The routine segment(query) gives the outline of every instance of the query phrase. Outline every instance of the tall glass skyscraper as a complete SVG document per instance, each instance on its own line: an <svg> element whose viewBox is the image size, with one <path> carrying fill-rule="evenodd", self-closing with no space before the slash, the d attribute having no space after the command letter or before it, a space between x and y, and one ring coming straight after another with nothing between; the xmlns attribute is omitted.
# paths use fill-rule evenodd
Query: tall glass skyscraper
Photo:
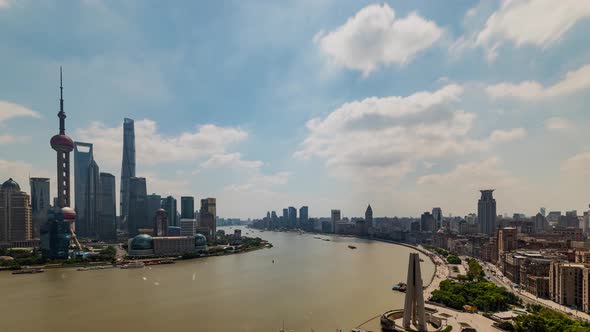
<svg viewBox="0 0 590 332"><path fill-rule="evenodd" d="M33 228L33 238L38 238L40 234L40 226L47 222L47 214L50 207L50 178L42 178L34 177L30 178L31 202L32 222Z"/></svg>
<svg viewBox="0 0 590 332"><path fill-rule="evenodd" d="M147 195L147 215L148 219L152 220L156 217L156 213L161 207L162 209L162 200L161 196L154 193L150 194L152 195Z"/></svg>
<svg viewBox="0 0 590 332"><path fill-rule="evenodd" d="M179 226L179 222L177 219L177 201L173 196L169 196L162 200L162 207L166 212L168 218L168 222L170 226Z"/></svg>
<svg viewBox="0 0 590 332"><path fill-rule="evenodd" d="M129 182L131 177L135 177L136 171L135 141L134 128L134 120L125 117L123 125L123 147L122 164L120 188L120 212L121 220L125 222L129 213L130 186Z"/></svg>
<svg viewBox="0 0 590 332"><path fill-rule="evenodd" d="M74 170L75 188L75 209L77 216L76 228L79 235L93 237L97 235L98 209L98 196L100 176L99 173L99 168L93 158L93 145L89 143L75 142L74 156L75 160Z"/></svg>
<svg viewBox="0 0 590 332"><path fill-rule="evenodd" d="M481 233L491 236L495 234L497 222L496 224L496 202L493 196L493 189L491 190L481 190L481 197L478 203L478 219L481 231Z"/></svg>
<svg viewBox="0 0 590 332"><path fill-rule="evenodd" d="M116 231L117 227L116 216L116 199L115 176L109 173L100 173L99 207L97 232L100 240L116 240L117 236Z"/></svg>
<svg viewBox="0 0 590 332"><path fill-rule="evenodd" d="M194 197L186 196L182 196L181 199L181 218L184 219L193 219L195 218Z"/></svg>
<svg viewBox="0 0 590 332"><path fill-rule="evenodd" d="M142 228L154 228L147 216L147 200L146 179L142 177L131 177L129 180L129 209L127 221L129 236L132 237L138 235L138 230Z"/></svg>

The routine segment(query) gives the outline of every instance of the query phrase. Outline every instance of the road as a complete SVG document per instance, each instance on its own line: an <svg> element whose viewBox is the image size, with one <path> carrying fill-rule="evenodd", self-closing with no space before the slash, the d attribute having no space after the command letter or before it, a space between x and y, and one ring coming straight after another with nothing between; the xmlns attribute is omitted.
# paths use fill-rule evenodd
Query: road
<svg viewBox="0 0 590 332"><path fill-rule="evenodd" d="M496 285L501 286L513 291L516 295L520 297L525 304L538 304L563 313L574 319L590 322L590 315L580 311L569 308L549 300L539 298L530 293L529 293L518 288L514 288L511 281L502 275L501 271L495 266L490 263L480 261L478 262L484 267L484 271ZM492 270L495 273L491 273Z"/></svg>

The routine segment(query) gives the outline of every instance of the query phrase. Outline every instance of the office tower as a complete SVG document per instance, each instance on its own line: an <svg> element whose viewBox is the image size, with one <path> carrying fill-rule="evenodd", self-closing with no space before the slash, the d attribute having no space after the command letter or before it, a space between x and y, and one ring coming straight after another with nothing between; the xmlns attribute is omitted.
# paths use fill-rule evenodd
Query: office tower
<svg viewBox="0 0 590 332"><path fill-rule="evenodd" d="M271 228L275 229L276 228L278 227L278 217L276 213L276 211L271 211Z"/></svg>
<svg viewBox="0 0 590 332"><path fill-rule="evenodd" d="M60 111L58 112L59 124L59 133L51 138L50 142L51 148L57 152L57 203L54 207L57 211L59 217L48 219L47 232L51 233L48 235L49 243L46 245L56 248L58 238L60 244L66 240L63 236L62 232L66 221L69 227L69 236L67 239L73 241L79 250L81 247L77 239L75 231L76 227L76 216L75 211L71 209L70 174L70 153L74 148L74 143L71 138L65 134L65 124L66 114L64 110L63 87L62 70L60 66ZM65 248L65 253L69 254L69 248ZM63 247L58 246L62 251Z"/></svg>
<svg viewBox="0 0 590 332"><path fill-rule="evenodd" d="M435 220L436 225L435 226L436 230L438 230L442 225L442 220L443 216L442 213L442 209L439 207L434 207L432 210L432 214Z"/></svg>
<svg viewBox="0 0 590 332"><path fill-rule="evenodd" d="M32 220L30 202L30 198L27 193L20 190L20 186L10 178L0 186L0 242L9 241L23 241L32 239Z"/></svg>
<svg viewBox="0 0 590 332"><path fill-rule="evenodd" d="M514 250L518 249L518 237L517 239L518 231L515 227L506 227L504 228L499 228L498 231L497 236L498 256L499 258L501 253L506 252L510 252Z"/></svg>
<svg viewBox="0 0 590 332"><path fill-rule="evenodd" d="M42 178L34 177L29 179L30 183L31 197L32 228L32 237L37 239L40 235L40 226L47 222L47 214L50 207L50 178Z"/></svg>
<svg viewBox="0 0 590 332"><path fill-rule="evenodd" d="M94 237L97 235L99 183L100 177L99 168L93 157L93 145L89 143L79 142L75 142L74 155L74 169L75 189L74 193L75 209L77 216L76 226L78 236Z"/></svg>
<svg viewBox="0 0 590 332"><path fill-rule="evenodd" d="M413 330L426 331L426 321L423 288L423 282L421 276L420 259L418 253L410 253L407 277L407 282L403 319L403 327L407 330Z"/></svg>
<svg viewBox="0 0 590 332"><path fill-rule="evenodd" d="M168 217L168 221L170 226L179 226L178 220L176 219L177 215L177 201L174 197L170 196L169 196L162 200L162 208L165 210Z"/></svg>
<svg viewBox="0 0 590 332"><path fill-rule="evenodd" d="M550 226L557 226L559 222L559 220L562 214L561 215L561 211L550 211L547 216L547 221L549 222Z"/></svg>
<svg viewBox="0 0 590 332"><path fill-rule="evenodd" d="M193 218L181 218L180 221L180 235L183 236L193 236L195 235L196 225L196 220Z"/></svg>
<svg viewBox="0 0 590 332"><path fill-rule="evenodd" d="M539 234L544 232L548 230L549 229L549 225L547 219L543 214L539 212L536 216L532 217L534 224L534 229L535 233Z"/></svg>
<svg viewBox="0 0 590 332"><path fill-rule="evenodd" d="M331 211L331 232L334 233L335 233L336 229L336 222L340 221L341 219L341 211L339 210L334 209L332 210Z"/></svg>
<svg viewBox="0 0 590 332"><path fill-rule="evenodd" d="M200 224L198 225L201 227L205 227L209 228L210 232L211 239L215 239L216 231L216 198L206 198L201 200L201 206L199 220Z"/></svg>
<svg viewBox="0 0 590 332"><path fill-rule="evenodd" d="M425 212L421 215L420 230L423 232L435 232L436 230L436 221L433 215L429 212Z"/></svg>
<svg viewBox="0 0 590 332"><path fill-rule="evenodd" d="M147 215L148 219L154 218L156 214L157 211L162 208L162 200L161 196L154 193L153 193L149 195L148 194L146 199L147 203L146 202L147 210Z"/></svg>
<svg viewBox="0 0 590 332"><path fill-rule="evenodd" d="M299 210L299 222L301 227L303 228L307 228L308 226L309 217L308 214L308 206L302 206Z"/></svg>
<svg viewBox="0 0 590 332"><path fill-rule="evenodd" d="M109 173L100 173L100 183L98 196L99 208L97 223L97 234L99 239L104 240L116 240L117 238L116 198L115 176Z"/></svg>
<svg viewBox="0 0 590 332"><path fill-rule="evenodd" d="M481 233L485 234L489 236L494 236L496 229L496 202L493 196L493 189L489 190L481 190L481 197L478 202L478 219Z"/></svg>
<svg viewBox="0 0 590 332"><path fill-rule="evenodd" d="M365 212L365 217L366 227L371 227L375 228L373 217L373 213L372 208L369 204Z"/></svg>
<svg viewBox="0 0 590 332"><path fill-rule="evenodd" d="M541 207L539 212L544 218L546 215L546 209L545 207Z"/></svg>
<svg viewBox="0 0 590 332"><path fill-rule="evenodd" d="M134 124L134 120L125 117L123 125L123 147L122 164L120 188L120 208L119 212L122 222L125 222L129 212L130 186L130 178L135 177L136 173L135 143Z"/></svg>
<svg viewBox="0 0 590 332"><path fill-rule="evenodd" d="M574 211L566 211L566 213L564 216L560 216L559 219L558 225L561 227L570 227L579 228L580 224L579 223L578 215L576 210L572 210Z"/></svg>
<svg viewBox="0 0 590 332"><path fill-rule="evenodd" d="M147 205L146 196L147 198L146 181L144 177L131 177L129 180L129 206L127 222L129 236L133 237L139 234L138 230L144 228L152 228L151 224L148 220L147 211Z"/></svg>
<svg viewBox="0 0 590 332"><path fill-rule="evenodd" d="M290 228L294 228L297 227L297 210L293 207L288 207L288 224Z"/></svg>
<svg viewBox="0 0 590 332"><path fill-rule="evenodd" d="M157 237L163 237L168 236L168 221L167 217L166 212L164 209L160 208L155 212L154 223L154 230L153 235ZM182 233L182 229L181 227L181 231Z"/></svg>
<svg viewBox="0 0 590 332"><path fill-rule="evenodd" d="M288 220L288 210L289 209L285 208L284 207L282 217L286 220Z"/></svg>
<svg viewBox="0 0 590 332"><path fill-rule="evenodd" d="M194 198L192 197L186 196L182 196L181 199L181 218L188 219L195 219Z"/></svg>

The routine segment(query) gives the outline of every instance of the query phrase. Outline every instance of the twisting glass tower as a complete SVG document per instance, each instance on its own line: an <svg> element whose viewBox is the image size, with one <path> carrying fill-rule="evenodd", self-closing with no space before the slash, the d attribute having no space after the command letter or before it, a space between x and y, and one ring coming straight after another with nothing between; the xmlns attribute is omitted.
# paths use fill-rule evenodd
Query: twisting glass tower
<svg viewBox="0 0 590 332"><path fill-rule="evenodd" d="M134 120L125 117L123 125L123 150L120 188L120 216L122 223L125 223L129 213L130 184L130 178L135 177L136 164L135 151Z"/></svg>

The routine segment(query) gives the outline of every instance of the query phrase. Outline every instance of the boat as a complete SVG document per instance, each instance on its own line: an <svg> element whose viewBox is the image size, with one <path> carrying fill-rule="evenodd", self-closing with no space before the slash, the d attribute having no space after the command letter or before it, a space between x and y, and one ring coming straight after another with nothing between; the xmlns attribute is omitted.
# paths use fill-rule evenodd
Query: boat
<svg viewBox="0 0 590 332"><path fill-rule="evenodd" d="M165 260L161 260L160 263L161 264L173 264L177 263L173 260L169 259L163 259Z"/></svg>
<svg viewBox="0 0 590 332"><path fill-rule="evenodd" d="M83 271L96 270L100 270L114 268L114 266L112 265L99 265L101 266L97 266L81 267L76 270L79 271Z"/></svg>
<svg viewBox="0 0 590 332"><path fill-rule="evenodd" d="M356 249L357 247L352 245L348 245L348 248L352 249Z"/></svg>
<svg viewBox="0 0 590 332"><path fill-rule="evenodd" d="M392 289L393 290L397 291L404 292L406 291L407 285L405 283L401 282L399 282L399 283L393 286Z"/></svg>
<svg viewBox="0 0 590 332"><path fill-rule="evenodd" d="M142 268L146 267L144 266L146 265L142 262L132 262L121 266L120 268L123 269Z"/></svg>
<svg viewBox="0 0 590 332"><path fill-rule="evenodd" d="M321 239L324 241L332 241L329 239Z"/></svg>
<svg viewBox="0 0 590 332"><path fill-rule="evenodd" d="M44 272L44 269L36 268L32 269L26 269L13 271L12 274L31 274L40 273Z"/></svg>

